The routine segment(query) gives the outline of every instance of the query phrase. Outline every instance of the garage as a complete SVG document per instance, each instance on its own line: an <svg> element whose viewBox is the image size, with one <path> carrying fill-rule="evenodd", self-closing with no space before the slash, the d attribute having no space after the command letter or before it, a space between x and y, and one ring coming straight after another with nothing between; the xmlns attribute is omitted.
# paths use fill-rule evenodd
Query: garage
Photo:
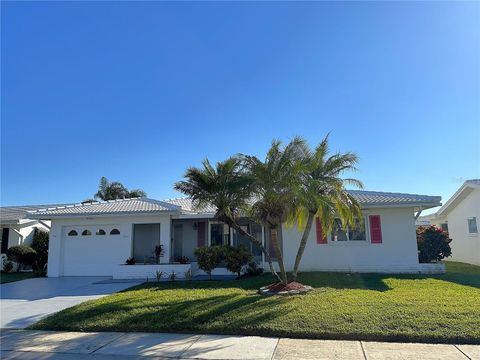
<svg viewBox="0 0 480 360"><path fill-rule="evenodd" d="M90 225L64 226L62 238L64 252L63 261L63 276L83 276L87 275L96 276L111 276L114 266L126 262L125 253L130 251L130 243L129 239L122 236L121 224L115 224L111 225Z"/></svg>

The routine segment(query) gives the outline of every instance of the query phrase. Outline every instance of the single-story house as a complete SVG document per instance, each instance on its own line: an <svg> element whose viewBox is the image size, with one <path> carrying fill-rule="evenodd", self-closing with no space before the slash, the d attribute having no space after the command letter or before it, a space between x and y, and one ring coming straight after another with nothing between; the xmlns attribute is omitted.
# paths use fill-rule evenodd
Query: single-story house
<svg viewBox="0 0 480 360"><path fill-rule="evenodd" d="M466 181L444 205L430 219L430 223L447 231L452 239L450 245L452 249L452 256L448 258L449 260L465 262L471 264L480 265L480 238L479 234L480 224L480 179L474 179Z"/></svg>
<svg viewBox="0 0 480 360"><path fill-rule="evenodd" d="M17 245L30 245L32 240L33 235L35 228L48 232L50 229L50 220L32 219L28 218L29 212L35 210L63 206L66 204L54 204L52 205L36 205L14 206L0 207L0 231L1 253L5 254L8 248Z"/></svg>
<svg viewBox="0 0 480 360"><path fill-rule="evenodd" d="M30 245L32 240L35 229L38 229L49 232L50 228L50 220L30 219L27 216L30 211L52 207L64 206L66 204L54 204L52 205L37 205L15 206L0 207L0 268L3 269L3 261L6 257L6 253L9 247L20 245Z"/></svg>
<svg viewBox="0 0 480 360"><path fill-rule="evenodd" d="M189 198L171 199L163 201L145 198L119 200L63 206L36 210L29 213L28 218L51 221L48 272L48 277L99 275L119 278L152 277L158 269L164 272L176 271L180 278L184 272L201 273L196 265L194 251L196 247L225 244L237 245L242 243L249 248L259 264L268 269L261 251L245 238L214 218L215 208L194 209ZM415 231L415 220L423 209L439 206L442 198L434 196L365 191L350 191L363 207L363 218L359 220L357 227L343 231L339 225L329 236L323 237L319 220L312 228L301 265L301 271L323 270L328 271L412 273L431 271L423 264L419 264ZM297 227L283 226L279 232L280 243L283 251L287 270L292 270L301 235ZM264 227L243 217L239 222L269 248L270 236ZM160 265L142 265L153 263L152 250L159 244L163 245L164 253ZM188 257L190 262L187 266L176 261L181 257ZM125 261L133 256L137 265L125 265ZM225 273L226 269L215 269L218 274Z"/></svg>

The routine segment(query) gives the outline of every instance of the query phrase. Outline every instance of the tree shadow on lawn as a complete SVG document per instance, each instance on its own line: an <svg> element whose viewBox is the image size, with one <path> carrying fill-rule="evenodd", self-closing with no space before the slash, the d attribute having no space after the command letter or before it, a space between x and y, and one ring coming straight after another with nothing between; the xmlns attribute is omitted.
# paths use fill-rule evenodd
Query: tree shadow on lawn
<svg viewBox="0 0 480 360"><path fill-rule="evenodd" d="M122 298L81 308L77 307L66 309L36 324L33 329L66 330L73 331L77 330L96 331L157 332L173 331L183 333L196 332L207 333L211 332L216 333L222 332L228 329L228 333L235 334L245 333L244 329L269 320L278 317L278 307L290 300L284 297L268 298L258 295L246 296L242 294L215 295L202 298L190 299L172 299L163 302L159 295L159 302L144 301L140 298ZM101 321L106 318L106 322Z"/></svg>

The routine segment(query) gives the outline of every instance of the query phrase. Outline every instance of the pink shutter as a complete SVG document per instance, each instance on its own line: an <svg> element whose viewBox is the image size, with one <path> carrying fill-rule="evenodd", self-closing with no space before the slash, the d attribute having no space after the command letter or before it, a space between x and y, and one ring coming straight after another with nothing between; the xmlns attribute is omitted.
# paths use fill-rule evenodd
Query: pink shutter
<svg viewBox="0 0 480 360"><path fill-rule="evenodd" d="M370 215L369 217L370 229L371 239L371 243L373 243L377 244L382 243L381 221L380 215Z"/></svg>
<svg viewBox="0 0 480 360"><path fill-rule="evenodd" d="M206 223L204 222L198 222L197 225L197 247L202 247L206 245L205 238L206 240L206 233L205 235L206 225L205 227Z"/></svg>
<svg viewBox="0 0 480 360"><path fill-rule="evenodd" d="M326 236L324 236L323 232L323 228L320 220L317 216L315 219L316 229L316 240L317 244L327 244L327 240Z"/></svg>

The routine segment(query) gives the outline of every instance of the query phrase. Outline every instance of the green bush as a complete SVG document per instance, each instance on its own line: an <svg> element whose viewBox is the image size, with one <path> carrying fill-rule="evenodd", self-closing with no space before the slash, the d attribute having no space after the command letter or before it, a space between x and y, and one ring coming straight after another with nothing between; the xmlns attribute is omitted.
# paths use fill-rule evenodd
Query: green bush
<svg viewBox="0 0 480 360"><path fill-rule="evenodd" d="M31 247L36 251L37 255L35 262L32 265L32 267L37 276L46 276L46 269L48 262L49 233L45 231L39 229L35 229L32 241Z"/></svg>
<svg viewBox="0 0 480 360"><path fill-rule="evenodd" d="M429 263L433 261L438 261L450 256L452 252L449 244L453 240L449 238L448 232L434 226L421 226L416 229L417 238L417 242L419 253L419 263Z"/></svg>
<svg viewBox="0 0 480 360"><path fill-rule="evenodd" d="M7 255L8 259L15 261L19 264L19 269L28 267L32 266L36 259L37 255L35 250L29 246L23 245L20 245L11 247L7 250Z"/></svg>
<svg viewBox="0 0 480 360"><path fill-rule="evenodd" d="M206 272L209 276L211 281L211 273L221 262L223 258L224 252L224 248L221 246L212 246L210 247L204 247L196 248L194 252L196 257L199 268Z"/></svg>
<svg viewBox="0 0 480 360"><path fill-rule="evenodd" d="M6 273L10 273L13 269L13 265L12 261L10 261L6 259L4 259L3 264L3 271Z"/></svg>
<svg viewBox="0 0 480 360"><path fill-rule="evenodd" d="M240 278L241 274L242 268L247 265L252 258L251 252L243 245L239 245L238 247L226 246L225 249L225 261L227 269L232 272L237 274Z"/></svg>

